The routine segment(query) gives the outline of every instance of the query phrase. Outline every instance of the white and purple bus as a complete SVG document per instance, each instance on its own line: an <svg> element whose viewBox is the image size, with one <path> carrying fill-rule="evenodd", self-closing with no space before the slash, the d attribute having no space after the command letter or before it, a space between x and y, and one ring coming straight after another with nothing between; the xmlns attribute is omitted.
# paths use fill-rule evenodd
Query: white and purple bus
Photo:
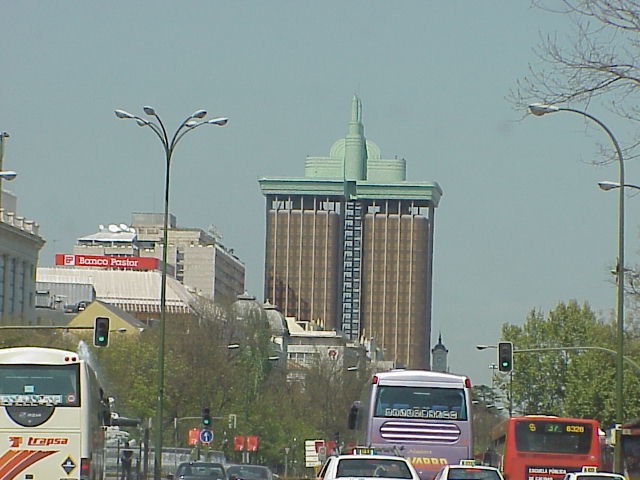
<svg viewBox="0 0 640 480"><path fill-rule="evenodd" d="M408 458L416 469L422 480L431 480L441 468L448 464L457 464L463 459L473 459L471 401L471 381L464 376L421 370L394 370L374 374L363 398L353 404L349 417L349 428L359 430L359 443L380 453L390 453Z"/></svg>

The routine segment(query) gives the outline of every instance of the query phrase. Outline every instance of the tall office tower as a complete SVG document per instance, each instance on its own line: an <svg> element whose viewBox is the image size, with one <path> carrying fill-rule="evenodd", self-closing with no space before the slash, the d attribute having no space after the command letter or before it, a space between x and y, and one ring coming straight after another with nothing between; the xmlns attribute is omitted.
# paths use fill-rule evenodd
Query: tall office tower
<svg viewBox="0 0 640 480"><path fill-rule="evenodd" d="M328 157L306 157L304 178L261 178L259 182L266 204L265 299L279 307L285 316L292 316L301 321L323 322L325 328L342 330L352 340L372 338L383 349L384 358L411 368L429 368L431 321L432 269L434 214L443 191L436 182L410 182L406 180L406 163L404 159L382 159L379 147L364 137L361 101L354 95L346 137L335 142Z"/></svg>

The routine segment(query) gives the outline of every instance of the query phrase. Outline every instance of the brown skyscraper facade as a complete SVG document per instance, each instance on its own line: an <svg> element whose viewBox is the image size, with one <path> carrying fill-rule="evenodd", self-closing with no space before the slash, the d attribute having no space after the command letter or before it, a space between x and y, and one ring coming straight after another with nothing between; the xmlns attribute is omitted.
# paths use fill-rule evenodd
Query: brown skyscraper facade
<svg viewBox="0 0 640 480"><path fill-rule="evenodd" d="M266 198L265 299L277 306L285 316L292 316L301 321L323 321L325 328L341 330L352 339L371 338L383 349L385 359L413 368L429 368L431 321L431 304L434 213L442 192L437 182L407 182L405 159L382 159L378 146L364 138L360 99L354 96L347 136L333 144L329 157L307 157L304 178L263 178L258 181Z"/></svg>

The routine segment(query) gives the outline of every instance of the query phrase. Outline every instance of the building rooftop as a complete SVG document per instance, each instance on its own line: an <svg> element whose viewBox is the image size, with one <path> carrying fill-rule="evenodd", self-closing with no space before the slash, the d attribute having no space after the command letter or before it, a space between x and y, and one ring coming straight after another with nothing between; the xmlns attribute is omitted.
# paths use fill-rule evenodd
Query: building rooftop
<svg viewBox="0 0 640 480"><path fill-rule="evenodd" d="M37 282L75 283L92 284L95 289L97 300L114 305L128 311L160 312L160 292L162 276L160 271L126 271L93 269L89 268L39 267L37 271ZM195 297L181 284L171 277L167 277L166 307L168 312L183 313L190 311L190 306Z"/></svg>
<svg viewBox="0 0 640 480"><path fill-rule="evenodd" d="M437 207L443 191L437 182L406 180L406 160L401 158L382 159L380 148L374 143L365 138L362 120L362 106L359 98L355 95L352 100L351 117L345 137L336 141L331 148L328 157L306 157L304 177L259 178L259 182L263 195L324 195L332 197L347 197L351 199L376 200L412 200L417 202L417 206L430 205Z"/></svg>

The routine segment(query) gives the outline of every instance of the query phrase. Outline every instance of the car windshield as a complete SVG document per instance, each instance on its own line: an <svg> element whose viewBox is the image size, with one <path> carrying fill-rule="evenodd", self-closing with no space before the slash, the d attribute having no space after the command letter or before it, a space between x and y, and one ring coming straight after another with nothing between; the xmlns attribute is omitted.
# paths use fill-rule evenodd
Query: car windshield
<svg viewBox="0 0 640 480"><path fill-rule="evenodd" d="M254 466L232 466L227 468L227 473L229 478L235 477L244 480L270 480L269 470L266 468Z"/></svg>
<svg viewBox="0 0 640 480"><path fill-rule="evenodd" d="M499 475L497 471L488 469L470 468L453 468L449 470L447 478L449 480L501 480Z"/></svg>
<svg viewBox="0 0 640 480"><path fill-rule="evenodd" d="M338 465L336 477L372 477L387 478L410 479L412 478L411 470L403 460L367 458L368 459L353 458L355 459L341 459Z"/></svg>
<svg viewBox="0 0 640 480"><path fill-rule="evenodd" d="M218 464L194 463L195 464L180 465L176 472L176 477L201 477L208 480L209 479L224 480L225 476L224 470L222 466Z"/></svg>

